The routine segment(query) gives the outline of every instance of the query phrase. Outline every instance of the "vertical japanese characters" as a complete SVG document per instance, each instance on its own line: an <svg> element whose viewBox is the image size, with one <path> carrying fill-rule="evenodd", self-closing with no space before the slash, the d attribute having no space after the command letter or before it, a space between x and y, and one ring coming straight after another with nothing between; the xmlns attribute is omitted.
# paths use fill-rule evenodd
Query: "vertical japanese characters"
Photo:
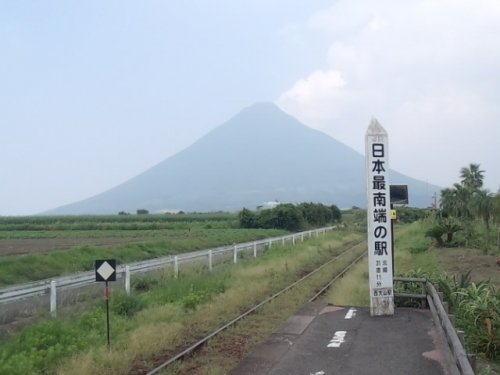
<svg viewBox="0 0 500 375"><path fill-rule="evenodd" d="M367 180L367 191L368 241L371 309L373 315L385 315L393 313L393 301L392 258L390 216L390 187L388 179L388 150L387 133L374 119L370 125L366 136Z"/></svg>

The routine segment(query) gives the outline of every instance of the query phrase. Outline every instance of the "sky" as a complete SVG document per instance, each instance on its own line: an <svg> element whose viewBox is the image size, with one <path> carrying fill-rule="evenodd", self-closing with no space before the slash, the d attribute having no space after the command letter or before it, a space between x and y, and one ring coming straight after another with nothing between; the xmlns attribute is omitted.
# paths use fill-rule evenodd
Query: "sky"
<svg viewBox="0 0 500 375"><path fill-rule="evenodd" d="M444 187L459 181L459 168L477 162L485 172L485 187L495 192L500 188L500 4L497 0L338 0L197 0L129 1L125 0L49 1L8 0L0 2L0 215L30 215L93 196L122 183L192 144L247 106L269 100L304 123L364 153L364 135L372 117L376 117L389 134L391 167L405 174Z"/></svg>

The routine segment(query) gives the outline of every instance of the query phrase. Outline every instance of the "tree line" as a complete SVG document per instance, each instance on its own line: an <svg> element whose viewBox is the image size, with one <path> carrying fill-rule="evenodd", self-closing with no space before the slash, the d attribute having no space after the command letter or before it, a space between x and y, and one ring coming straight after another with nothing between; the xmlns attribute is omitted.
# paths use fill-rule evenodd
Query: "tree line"
<svg viewBox="0 0 500 375"><path fill-rule="evenodd" d="M446 245L450 246L459 245L482 247L487 251L491 241L491 226L495 224L500 227L500 190L495 194L483 188L485 171L481 169L479 164L474 163L460 169L460 182L454 183L452 187L445 188L441 191L440 210L436 225L429 230L427 235L434 238L441 246ZM454 235L461 235L462 241L456 241ZM481 228L476 224L480 224Z"/></svg>
<svg viewBox="0 0 500 375"><path fill-rule="evenodd" d="M305 229L311 227L319 227L324 226L330 223L339 222L342 216L339 208L335 205L327 206L320 203L302 203L297 205L291 204L281 204L274 208L254 211L245 208L239 212L238 217L240 227L247 228L284 229L294 231Z"/></svg>

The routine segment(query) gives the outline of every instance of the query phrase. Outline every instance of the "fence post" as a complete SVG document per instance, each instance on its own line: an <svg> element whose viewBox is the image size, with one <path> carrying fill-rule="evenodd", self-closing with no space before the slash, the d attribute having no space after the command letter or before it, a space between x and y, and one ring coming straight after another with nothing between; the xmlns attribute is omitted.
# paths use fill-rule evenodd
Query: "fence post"
<svg viewBox="0 0 500 375"><path fill-rule="evenodd" d="M285 238L283 235L282 240L282 246L286 245L285 244Z"/></svg>
<svg viewBox="0 0 500 375"><path fill-rule="evenodd" d="M213 269L213 255L212 250L209 250L208 255L208 263L209 271L212 271Z"/></svg>
<svg viewBox="0 0 500 375"><path fill-rule="evenodd" d="M457 335L461 344L462 344L462 347L465 347L465 332L461 330L457 330Z"/></svg>
<svg viewBox="0 0 500 375"><path fill-rule="evenodd" d="M271 249L272 244L272 240L270 239L268 243L268 248Z"/></svg>
<svg viewBox="0 0 500 375"><path fill-rule="evenodd" d="M295 235L292 235L292 245L295 246Z"/></svg>
<svg viewBox="0 0 500 375"><path fill-rule="evenodd" d="M233 260L234 264L237 264L237 258L238 256L237 251L237 247L238 246L234 245L234 253Z"/></svg>
<svg viewBox="0 0 500 375"><path fill-rule="evenodd" d="M255 241L253 244L253 255L255 259L257 256L257 244Z"/></svg>
<svg viewBox="0 0 500 375"><path fill-rule="evenodd" d="M57 298L56 293L57 295L56 286L56 281L54 280L52 280L50 286L50 312L52 316L52 317L56 317L57 311L56 313L57 307Z"/></svg>
<svg viewBox="0 0 500 375"><path fill-rule="evenodd" d="M178 278L179 274L179 269L178 256L174 256L174 277L177 278Z"/></svg>
<svg viewBox="0 0 500 375"><path fill-rule="evenodd" d="M301 242L304 242L304 234L302 231L301 236Z"/></svg>
<svg viewBox="0 0 500 375"><path fill-rule="evenodd" d="M127 295L130 295L130 267L131 266L127 265L125 267L125 290Z"/></svg>

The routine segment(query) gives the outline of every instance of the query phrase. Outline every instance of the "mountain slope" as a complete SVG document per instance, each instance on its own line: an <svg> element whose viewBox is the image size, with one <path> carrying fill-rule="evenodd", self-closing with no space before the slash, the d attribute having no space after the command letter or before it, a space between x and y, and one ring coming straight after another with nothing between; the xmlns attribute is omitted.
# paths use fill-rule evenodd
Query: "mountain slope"
<svg viewBox="0 0 500 375"><path fill-rule="evenodd" d="M282 202L298 202L311 201L329 204L334 203L341 207L366 206L364 157L360 154L325 134L305 126L270 103L260 103L247 108L187 148L128 181L99 195L52 210L47 214L110 214L122 211L134 212L141 207L153 212L169 209L180 209L187 211L239 210L243 207L253 208L263 202L276 199ZM429 205L431 193L440 189L392 171L391 184L409 184L410 204L417 207Z"/></svg>

